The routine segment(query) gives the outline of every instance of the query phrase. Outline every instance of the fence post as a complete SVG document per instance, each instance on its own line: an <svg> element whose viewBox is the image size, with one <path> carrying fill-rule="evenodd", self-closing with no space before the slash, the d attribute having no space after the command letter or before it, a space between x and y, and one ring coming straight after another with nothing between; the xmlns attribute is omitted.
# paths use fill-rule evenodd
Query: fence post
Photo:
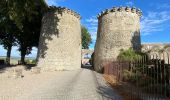
<svg viewBox="0 0 170 100"><path fill-rule="evenodd" d="M160 91L160 95L163 96L163 77L164 73L163 68L164 68L164 64L165 60L164 62L165 57L164 59L164 53L162 53L160 57L161 60L160 65L160 84L161 90Z"/></svg>
<svg viewBox="0 0 170 100"><path fill-rule="evenodd" d="M166 94L167 97L170 97L170 71L169 58L169 53L165 51L167 55L168 61L168 63L166 67L166 84L167 82L166 91L167 91Z"/></svg>
<svg viewBox="0 0 170 100"><path fill-rule="evenodd" d="M159 93L159 87L158 89L159 81L159 59L157 53L156 55L156 87L155 85L156 91L156 95L160 94ZM159 100L159 95L158 98Z"/></svg>
<svg viewBox="0 0 170 100"><path fill-rule="evenodd" d="M169 71L168 69L169 79L169 84L168 85L169 89L169 93L168 97L170 97L170 57L169 53L167 53L168 59L168 67Z"/></svg>

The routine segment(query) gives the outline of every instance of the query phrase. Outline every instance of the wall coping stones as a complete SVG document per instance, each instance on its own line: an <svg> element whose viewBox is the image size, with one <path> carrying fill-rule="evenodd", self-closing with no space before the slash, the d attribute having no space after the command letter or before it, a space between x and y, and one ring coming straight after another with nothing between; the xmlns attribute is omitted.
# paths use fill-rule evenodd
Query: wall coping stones
<svg viewBox="0 0 170 100"><path fill-rule="evenodd" d="M101 17L107 14L117 12L127 12L136 13L140 18L142 15L142 11L139 9L134 7L130 7L126 6L127 7L112 7L111 9L107 9L98 14L97 18L99 19Z"/></svg>
<svg viewBox="0 0 170 100"><path fill-rule="evenodd" d="M54 6L49 6L48 11L58 11L56 12L64 13L64 12L72 15L78 18L78 19L82 19L81 18L80 14L68 8L59 6L58 7Z"/></svg>

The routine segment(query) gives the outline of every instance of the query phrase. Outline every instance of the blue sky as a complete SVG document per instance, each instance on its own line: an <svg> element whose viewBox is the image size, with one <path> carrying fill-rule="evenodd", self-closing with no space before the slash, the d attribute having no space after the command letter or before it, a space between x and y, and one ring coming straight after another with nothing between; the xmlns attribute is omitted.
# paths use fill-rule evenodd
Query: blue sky
<svg viewBox="0 0 170 100"><path fill-rule="evenodd" d="M90 49L93 49L95 44L97 27L98 22L96 18L96 15L102 11L108 8L112 8L114 6L134 6L141 9L143 13L143 15L141 19L141 39L142 43L152 43L169 42L170 44L170 0L46 0L47 4L50 5L60 6L67 7L77 12L82 16L81 23L82 25L86 26L91 34L93 42L90 46ZM12 51L12 56L19 56L19 52L17 52L17 47L14 47ZM4 56L6 55L6 51L0 46L0 56ZM31 54L28 56L35 57L37 49L35 48L34 47L32 54Z"/></svg>

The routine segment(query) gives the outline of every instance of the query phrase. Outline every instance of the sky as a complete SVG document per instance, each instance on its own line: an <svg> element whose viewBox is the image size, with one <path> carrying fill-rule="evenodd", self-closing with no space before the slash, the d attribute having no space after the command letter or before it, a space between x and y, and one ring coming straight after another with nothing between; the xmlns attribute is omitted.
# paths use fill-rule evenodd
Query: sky
<svg viewBox="0 0 170 100"><path fill-rule="evenodd" d="M81 24L88 28L92 38L92 44L90 45L90 49L94 49L95 42L96 40L97 28L98 22L97 17L96 19L97 14L106 9L111 8L115 6L127 6L139 8L142 10L143 15L142 15L140 24L141 26L141 42L144 43L170 43L170 0L46 0L46 1L49 6L53 5L56 6L60 6L69 8L77 12L81 15L82 19L81 20ZM17 47L13 47L12 52L12 56L20 56L19 52ZM5 51L1 45L0 48L0 56L5 56L6 54L6 49ZM37 48L33 48L33 50L32 54L28 55L28 57L36 57Z"/></svg>

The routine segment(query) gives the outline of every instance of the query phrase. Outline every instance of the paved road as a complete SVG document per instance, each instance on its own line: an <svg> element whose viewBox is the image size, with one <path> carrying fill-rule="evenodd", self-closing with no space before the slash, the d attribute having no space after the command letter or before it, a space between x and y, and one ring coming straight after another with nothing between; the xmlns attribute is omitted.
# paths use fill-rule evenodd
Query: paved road
<svg viewBox="0 0 170 100"><path fill-rule="evenodd" d="M120 97L112 90L110 86L106 84L106 83L101 75L92 71L88 69L79 69L81 70L71 71L67 71L61 72L56 78L56 76L49 79L49 82L48 82L35 90L25 95L22 95L22 97L15 98L18 100L121 100L121 97Z"/></svg>

